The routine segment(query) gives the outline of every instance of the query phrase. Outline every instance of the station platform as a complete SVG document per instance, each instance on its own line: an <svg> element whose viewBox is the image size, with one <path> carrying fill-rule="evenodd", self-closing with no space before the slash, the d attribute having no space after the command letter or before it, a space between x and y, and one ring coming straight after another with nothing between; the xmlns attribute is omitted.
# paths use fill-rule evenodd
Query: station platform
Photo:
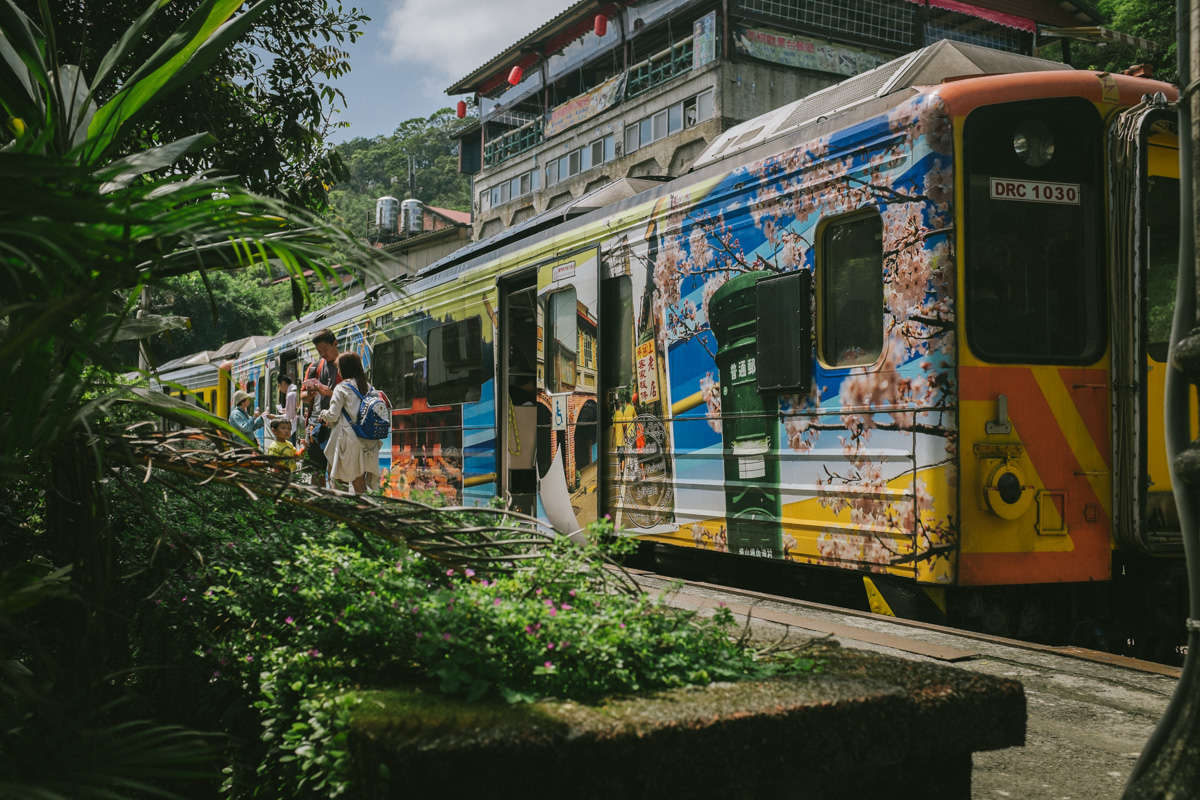
<svg viewBox="0 0 1200 800"><path fill-rule="evenodd" d="M748 620L758 641L830 637L844 647L874 651L913 660L934 662L983 674L1019 680L1026 690L1028 717L1025 747L975 753L972 777L973 798L1037 798L1041 800L1076 800L1120 797L1135 762L1173 694L1180 672L1178 668L1081 649L1043 646L699 582L684 582L678 591L670 591L675 580L640 571L628 571L646 591L662 595L671 605L705 611L726 605L739 620ZM937 753L929 753L931 769L937 765Z"/></svg>

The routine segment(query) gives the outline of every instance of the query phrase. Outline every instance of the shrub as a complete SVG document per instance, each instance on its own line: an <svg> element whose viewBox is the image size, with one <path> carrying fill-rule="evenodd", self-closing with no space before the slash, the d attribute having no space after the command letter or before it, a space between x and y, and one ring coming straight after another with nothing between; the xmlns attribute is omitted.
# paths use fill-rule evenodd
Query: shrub
<svg viewBox="0 0 1200 800"><path fill-rule="evenodd" d="M782 670L811 669L811 662L799 656L767 661L732 636L736 624L726 609L709 618L678 611L649 596L607 591L605 545L578 546L562 537L528 570L485 575L443 564L395 544L375 541L376 558L342 527L331 528L284 509L250 504L232 492L215 492L226 503L218 509L192 514L186 543L194 552L167 543L163 559L160 532L142 528L130 531L131 542L153 568L141 575L148 592L141 618L143 640L155 639L153 628L173 633L158 641L192 642L194 646L156 653L208 690L176 684L194 702L208 707L209 720L198 720L196 709L187 709L189 722L252 721L261 731L259 743L239 753L227 775L226 792L236 796L277 791L335 797L347 788L344 740L354 697L346 692L360 686L383 687L400 683L475 699L527 702L546 697L592 701L608 695L761 676ZM164 505L178 519L185 515L183 500L164 498ZM593 543L611 538L606 524L593 526Z"/></svg>

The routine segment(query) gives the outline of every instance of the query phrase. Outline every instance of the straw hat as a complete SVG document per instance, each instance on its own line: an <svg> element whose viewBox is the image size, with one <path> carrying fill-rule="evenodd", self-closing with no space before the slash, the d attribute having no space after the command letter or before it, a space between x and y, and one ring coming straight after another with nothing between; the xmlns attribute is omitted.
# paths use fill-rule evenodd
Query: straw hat
<svg viewBox="0 0 1200 800"><path fill-rule="evenodd" d="M251 399L251 395L242 390L238 390L233 393L232 401L234 408L238 407L243 401Z"/></svg>

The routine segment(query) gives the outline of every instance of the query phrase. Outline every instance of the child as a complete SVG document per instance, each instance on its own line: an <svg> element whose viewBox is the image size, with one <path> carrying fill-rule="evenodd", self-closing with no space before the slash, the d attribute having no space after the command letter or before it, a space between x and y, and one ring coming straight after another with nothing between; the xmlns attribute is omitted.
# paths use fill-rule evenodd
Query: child
<svg viewBox="0 0 1200 800"><path fill-rule="evenodd" d="M297 466L295 458L297 454L295 448L290 441L292 429L291 421L285 417L275 417L270 423L271 432L275 438L268 448L267 455L292 459L286 463L293 472Z"/></svg>

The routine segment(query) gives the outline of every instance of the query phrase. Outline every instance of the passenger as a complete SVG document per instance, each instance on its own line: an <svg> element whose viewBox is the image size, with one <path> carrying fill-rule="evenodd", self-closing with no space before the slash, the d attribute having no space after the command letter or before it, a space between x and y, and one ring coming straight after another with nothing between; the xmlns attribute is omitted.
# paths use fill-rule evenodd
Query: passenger
<svg viewBox="0 0 1200 800"><path fill-rule="evenodd" d="M250 409L251 396L243 390L238 389L232 397L234 407L229 417L229 422L238 430L249 438L254 439L254 432L263 426L264 420L261 415L261 411L257 407L251 414Z"/></svg>
<svg viewBox="0 0 1200 800"><path fill-rule="evenodd" d="M319 357L318 361L309 365L301 389L300 401L305 405L307 424L305 455L312 467L312 484L321 488L325 488L328 463L324 449L330 435L329 426L319 424L320 413L329 408L334 389L339 380L336 362L340 354L338 349L336 337L330 329L324 328L314 334L312 341Z"/></svg>
<svg viewBox="0 0 1200 800"><path fill-rule="evenodd" d="M292 436L291 423L286 417L279 416L271 421L270 426L274 439L268 448L266 455L289 459L284 463L291 472L297 468L296 449L290 440Z"/></svg>
<svg viewBox="0 0 1200 800"><path fill-rule="evenodd" d="M291 430L290 439L291 444L295 445L295 435L299 427L297 423L299 402L298 390L291 377L281 374L277 380L278 390L284 394L284 403L276 409L279 415L289 421Z"/></svg>
<svg viewBox="0 0 1200 800"><path fill-rule="evenodd" d="M350 383L363 395L375 390L368 384L359 355L348 352L337 357L338 384L332 392L329 407L319 414L320 421L331 428L324 454L328 460L330 480L350 482L356 494L364 493L370 480L374 489L379 486L379 452L383 441L359 438L351 427L352 420L356 419L361 401L352 389Z"/></svg>

